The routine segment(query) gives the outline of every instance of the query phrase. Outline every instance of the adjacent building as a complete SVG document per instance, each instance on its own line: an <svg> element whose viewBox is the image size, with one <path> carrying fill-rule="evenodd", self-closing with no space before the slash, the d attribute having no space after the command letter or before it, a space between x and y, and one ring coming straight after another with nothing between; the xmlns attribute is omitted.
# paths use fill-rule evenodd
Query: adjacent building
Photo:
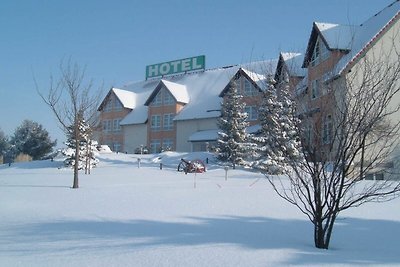
<svg viewBox="0 0 400 267"><path fill-rule="evenodd" d="M395 1L360 25L343 25L317 22L313 23L311 33L302 66L307 71L304 79L297 84L295 93L298 104L298 111L306 130L304 135L305 143L316 148L318 159L326 161L338 160L335 148L335 139L341 131L338 127L355 128L349 131L367 131L359 128L368 126L357 126L359 119L372 115L374 111L367 109L378 101L389 101L381 105L387 105L386 111L394 112L387 118L393 122L394 128L399 121L400 115L398 107L400 100L400 92L395 88L400 88L399 74L400 46L400 1ZM390 145L394 152L386 162L380 162L380 168L369 168L374 172L365 174L383 178L384 168L399 168L398 163L400 158L399 143L394 141ZM368 162L363 162L364 154L377 155L384 149L390 148L388 142L379 147L372 144L362 148L361 158L355 159L356 164L363 164L367 167ZM357 115L347 126L343 126L344 120L344 111L349 107L353 107L352 113L347 113ZM385 97L386 92L393 94L390 99ZM374 138L372 132L371 135L363 137L368 142L368 138ZM376 144L381 141L376 139Z"/></svg>

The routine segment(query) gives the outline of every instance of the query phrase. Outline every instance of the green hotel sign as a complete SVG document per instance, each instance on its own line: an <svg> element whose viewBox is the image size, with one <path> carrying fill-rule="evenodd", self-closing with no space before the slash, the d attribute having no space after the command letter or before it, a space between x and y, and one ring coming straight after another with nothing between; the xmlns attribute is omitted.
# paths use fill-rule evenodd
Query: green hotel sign
<svg viewBox="0 0 400 267"><path fill-rule="evenodd" d="M201 70L205 70L205 56L203 55L201 56L188 58L172 61L161 63L146 66L146 79L156 77L173 74L185 72L190 71Z"/></svg>

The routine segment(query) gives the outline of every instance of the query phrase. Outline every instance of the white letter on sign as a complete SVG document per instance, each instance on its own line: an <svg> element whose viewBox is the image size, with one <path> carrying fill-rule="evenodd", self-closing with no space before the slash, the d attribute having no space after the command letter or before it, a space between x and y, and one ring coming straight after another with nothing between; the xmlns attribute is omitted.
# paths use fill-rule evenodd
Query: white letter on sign
<svg viewBox="0 0 400 267"><path fill-rule="evenodd" d="M178 68L179 63L180 65L180 61L172 61L174 62L170 62L170 64L172 67L172 72L175 73L179 71Z"/></svg>
<svg viewBox="0 0 400 267"><path fill-rule="evenodd" d="M191 70L190 66L191 60L192 59L186 59L182 60L182 71L187 71Z"/></svg>
<svg viewBox="0 0 400 267"><path fill-rule="evenodd" d="M199 58L195 57L192 59L192 69L198 69L202 68L202 65L197 63L197 59Z"/></svg>
<svg viewBox="0 0 400 267"><path fill-rule="evenodd" d="M158 76L158 65L150 65L152 66L148 66L148 77Z"/></svg>
<svg viewBox="0 0 400 267"><path fill-rule="evenodd" d="M161 75L165 75L169 73L170 71L170 65L168 63L164 63L160 65L160 73Z"/></svg>

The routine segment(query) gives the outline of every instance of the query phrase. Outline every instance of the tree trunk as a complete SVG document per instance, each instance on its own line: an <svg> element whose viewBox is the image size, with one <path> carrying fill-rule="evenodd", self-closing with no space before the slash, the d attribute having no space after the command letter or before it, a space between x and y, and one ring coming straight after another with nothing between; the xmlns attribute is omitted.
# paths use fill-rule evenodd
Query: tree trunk
<svg viewBox="0 0 400 267"><path fill-rule="evenodd" d="M74 174L73 187L71 187L75 189L79 188L79 181L78 177L79 171L79 155L80 151L79 142L78 138L75 138L75 159L74 170Z"/></svg>
<svg viewBox="0 0 400 267"><path fill-rule="evenodd" d="M315 247L321 249L328 249L329 247L331 236L336 218L337 215L331 215L327 220L323 221L319 218L314 220L314 237Z"/></svg>

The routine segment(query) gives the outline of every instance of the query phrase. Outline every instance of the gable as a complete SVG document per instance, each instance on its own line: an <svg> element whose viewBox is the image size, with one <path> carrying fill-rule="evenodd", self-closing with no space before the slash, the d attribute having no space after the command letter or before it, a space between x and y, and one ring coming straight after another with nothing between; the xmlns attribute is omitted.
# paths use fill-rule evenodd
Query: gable
<svg viewBox="0 0 400 267"><path fill-rule="evenodd" d="M99 106L97 110L100 111L104 110L107 106L108 105L116 106L116 105L120 106L124 108L133 109L135 105L135 94L132 92L115 88L111 88Z"/></svg>
<svg viewBox="0 0 400 267"><path fill-rule="evenodd" d="M162 98L165 98L171 96L174 100L175 102L180 103L186 104L189 103L189 96L185 85L183 85L164 80L160 80L160 81L149 97L144 104L145 105L147 106L151 104L154 100L159 101L158 98L161 98L161 103L162 102L165 101Z"/></svg>
<svg viewBox="0 0 400 267"><path fill-rule="evenodd" d="M224 97L227 91L231 88L231 84L236 81L242 77L243 77L253 85L257 90L261 92L262 91L263 83L265 83L267 78L263 75L249 71L245 69L241 68L239 68L239 69L233 76L228 83L224 88L219 95L219 97Z"/></svg>

